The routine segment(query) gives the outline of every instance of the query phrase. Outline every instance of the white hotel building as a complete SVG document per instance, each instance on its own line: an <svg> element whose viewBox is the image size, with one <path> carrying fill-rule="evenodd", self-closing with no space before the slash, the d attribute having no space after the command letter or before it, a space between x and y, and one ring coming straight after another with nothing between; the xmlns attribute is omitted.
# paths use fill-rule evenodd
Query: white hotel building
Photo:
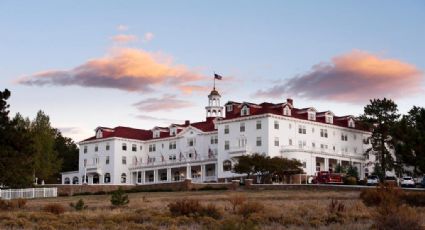
<svg viewBox="0 0 425 230"><path fill-rule="evenodd" d="M225 110L220 104L220 94L214 88L209 95L205 121L193 123L187 121L183 124L172 124L167 127L155 127L150 130L137 129L119 126L114 128L100 127L96 128L94 136L80 142L79 163L79 171L62 173L62 184L80 184L84 182L90 184L133 184L166 183L190 179L194 182L211 182L231 180L242 176L231 171L239 156L246 154L260 153L272 157L277 156L297 159L303 163L304 172L308 175L313 175L318 171L334 170L337 164L346 165L351 164L358 168L360 178L364 178L372 169L371 159L366 159L363 154L370 145L365 141L371 133L362 129L352 116L336 116L330 111L319 112L313 107L299 109L294 107L292 98L277 104L267 103L255 104L245 102L241 103L229 101L225 105Z"/></svg>

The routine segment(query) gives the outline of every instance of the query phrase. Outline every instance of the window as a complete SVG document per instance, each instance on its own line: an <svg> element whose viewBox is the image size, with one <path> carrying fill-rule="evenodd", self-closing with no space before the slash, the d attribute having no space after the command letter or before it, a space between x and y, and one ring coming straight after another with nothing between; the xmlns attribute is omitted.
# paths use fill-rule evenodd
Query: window
<svg viewBox="0 0 425 230"><path fill-rule="evenodd" d="M291 114L291 110L287 107L286 106L283 110L283 115L288 116L292 115Z"/></svg>
<svg viewBox="0 0 425 230"><path fill-rule="evenodd" d="M316 146L315 147L315 142L312 142L312 147L315 148Z"/></svg>
<svg viewBox="0 0 425 230"><path fill-rule="evenodd" d="M341 140L344 141L348 141L348 137L347 134L343 134L342 132L341 136Z"/></svg>
<svg viewBox="0 0 425 230"><path fill-rule="evenodd" d="M241 116L244 116L249 115L249 107L245 106L244 106L241 111Z"/></svg>
<svg viewBox="0 0 425 230"><path fill-rule="evenodd" d="M135 152L137 151L137 145L136 144L132 144L132 151Z"/></svg>
<svg viewBox="0 0 425 230"><path fill-rule="evenodd" d="M261 125L261 120L257 120L256 123L256 129L261 129L262 128Z"/></svg>
<svg viewBox="0 0 425 230"><path fill-rule="evenodd" d="M84 168L87 164L87 159L84 159L84 163L82 164L84 164Z"/></svg>
<svg viewBox="0 0 425 230"><path fill-rule="evenodd" d="M288 125L290 130L292 128L292 124L291 124Z"/></svg>
<svg viewBox="0 0 425 230"><path fill-rule="evenodd" d="M233 110L233 105L229 104L231 105L226 105L226 111L230 112L231 111Z"/></svg>
<svg viewBox="0 0 425 230"><path fill-rule="evenodd" d="M356 140L357 139L357 135L355 134L353 134L353 139Z"/></svg>
<svg viewBox="0 0 425 230"><path fill-rule="evenodd" d="M313 134L315 132L315 128L313 126L312 131Z"/></svg>
<svg viewBox="0 0 425 230"><path fill-rule="evenodd" d="M173 155L169 155L169 160L171 161L175 161L176 160L176 156L174 153Z"/></svg>
<svg viewBox="0 0 425 230"><path fill-rule="evenodd" d="M232 168L232 164L230 160L226 160L224 161L223 162L223 171L230 171Z"/></svg>
<svg viewBox="0 0 425 230"><path fill-rule="evenodd" d="M229 141L225 141L224 149L227 150L229 150L230 146Z"/></svg>
<svg viewBox="0 0 425 230"><path fill-rule="evenodd" d="M140 150L140 152L143 148L141 144L139 148Z"/></svg>
<svg viewBox="0 0 425 230"><path fill-rule="evenodd" d="M308 120L314 120L312 121L316 120L316 116L315 112L308 112Z"/></svg>
<svg viewBox="0 0 425 230"><path fill-rule="evenodd" d="M291 147L293 143L292 142L292 138L291 140L290 138L288 143Z"/></svg>
<svg viewBox="0 0 425 230"><path fill-rule="evenodd" d="M247 143L247 141L246 137L241 137L238 142L239 143L239 147L245 147Z"/></svg>
<svg viewBox="0 0 425 230"><path fill-rule="evenodd" d="M257 137L256 140L256 146L261 146L262 144L262 142L261 137Z"/></svg>
<svg viewBox="0 0 425 230"><path fill-rule="evenodd" d="M229 132L229 125L225 125L224 132L224 134L228 134Z"/></svg>
<svg viewBox="0 0 425 230"><path fill-rule="evenodd" d="M109 156L106 156L105 164L108 165L110 160Z"/></svg>
<svg viewBox="0 0 425 230"><path fill-rule="evenodd" d="M332 124L333 122L333 117L331 115L327 115L325 116L326 122L327 123Z"/></svg>
<svg viewBox="0 0 425 230"><path fill-rule="evenodd" d="M357 147L353 147L355 148L353 149L355 154L357 153Z"/></svg>
<svg viewBox="0 0 425 230"><path fill-rule="evenodd" d="M274 141L274 145L277 146L279 146L279 138L277 137L275 137Z"/></svg>
<svg viewBox="0 0 425 230"><path fill-rule="evenodd" d="M111 179L110 181L110 173L106 173L104 177L104 183L110 183Z"/></svg>
<svg viewBox="0 0 425 230"><path fill-rule="evenodd" d="M363 144L369 144L369 138L364 138L363 140Z"/></svg>
<svg viewBox="0 0 425 230"><path fill-rule="evenodd" d="M274 121L274 129L277 129L278 131L279 127L279 121Z"/></svg>
<svg viewBox="0 0 425 230"><path fill-rule="evenodd" d="M240 124L240 132L245 132L245 124L246 123L242 122Z"/></svg>
<svg viewBox="0 0 425 230"><path fill-rule="evenodd" d="M155 152L156 150L156 144L150 144L149 147L149 152Z"/></svg>
<svg viewBox="0 0 425 230"><path fill-rule="evenodd" d="M324 144L322 144L320 145L321 149L328 149L328 145Z"/></svg>
<svg viewBox="0 0 425 230"><path fill-rule="evenodd" d="M305 140L303 141L299 140L298 143L300 149L304 148L306 145L306 141Z"/></svg>
<svg viewBox="0 0 425 230"><path fill-rule="evenodd" d="M216 135L212 136L211 137L211 144L218 144L218 136Z"/></svg>
<svg viewBox="0 0 425 230"><path fill-rule="evenodd" d="M355 123L351 118L348 122L348 127L353 128L355 127Z"/></svg>
<svg viewBox="0 0 425 230"><path fill-rule="evenodd" d="M187 139L188 143L188 146L194 146L195 144L195 138L189 138Z"/></svg>
<svg viewBox="0 0 425 230"><path fill-rule="evenodd" d="M73 176L72 183L73 184L79 184L79 178L75 176L74 178Z"/></svg>
<svg viewBox="0 0 425 230"><path fill-rule="evenodd" d="M154 130L153 134L153 138L159 138L160 136L160 131L158 130Z"/></svg>
<svg viewBox="0 0 425 230"><path fill-rule="evenodd" d="M108 151L110 150L110 146L109 143L107 143L105 148L107 152Z"/></svg>
<svg viewBox="0 0 425 230"><path fill-rule="evenodd" d="M304 160L302 163L302 167L305 168L306 168L306 162Z"/></svg>
<svg viewBox="0 0 425 230"><path fill-rule="evenodd" d="M96 145L94 150L96 151L94 152L98 152L98 145Z"/></svg>
<svg viewBox="0 0 425 230"><path fill-rule="evenodd" d="M121 183L126 183L126 175L127 174L123 173L121 175Z"/></svg>
<svg viewBox="0 0 425 230"><path fill-rule="evenodd" d="M176 128L174 127L170 129L170 136L172 136L176 135Z"/></svg>
<svg viewBox="0 0 425 230"><path fill-rule="evenodd" d="M84 146L84 153L87 153L87 146Z"/></svg>
<svg viewBox="0 0 425 230"><path fill-rule="evenodd" d="M327 129L320 129L320 136L323 137L327 138L328 136Z"/></svg>
<svg viewBox="0 0 425 230"><path fill-rule="evenodd" d="M306 126L304 125L299 125L299 126L298 132L301 134L306 134Z"/></svg>
<svg viewBox="0 0 425 230"><path fill-rule="evenodd" d="M321 167L320 166L320 162L317 162L316 165L316 170L317 172L320 171Z"/></svg>
<svg viewBox="0 0 425 230"><path fill-rule="evenodd" d="M123 156L122 159L122 164L126 165L127 161L126 160L126 156Z"/></svg>
<svg viewBox="0 0 425 230"><path fill-rule="evenodd" d="M127 146L126 143L123 143L122 146L122 150L125 151L127 150Z"/></svg>
<svg viewBox="0 0 425 230"><path fill-rule="evenodd" d="M176 141L170 141L169 145L169 149L176 149Z"/></svg>
<svg viewBox="0 0 425 230"><path fill-rule="evenodd" d="M70 184L70 178L66 177L64 180L64 184Z"/></svg>

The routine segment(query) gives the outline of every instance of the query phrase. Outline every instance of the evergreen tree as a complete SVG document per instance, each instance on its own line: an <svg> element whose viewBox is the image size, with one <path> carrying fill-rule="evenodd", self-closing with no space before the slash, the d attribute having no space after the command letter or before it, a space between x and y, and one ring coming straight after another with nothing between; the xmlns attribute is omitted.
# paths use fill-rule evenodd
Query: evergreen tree
<svg viewBox="0 0 425 230"><path fill-rule="evenodd" d="M397 105L391 100L385 98L383 99L378 99L370 100L370 104L366 105L364 109L364 114L359 118L364 122L372 129L372 135L370 138L372 147L366 151L366 155L370 154L374 154L377 160L376 163L380 165L383 172L384 172L380 179L383 180L386 172L394 168L394 158L390 150L394 148L392 140L391 135L392 128L397 121L400 115L398 113Z"/></svg>

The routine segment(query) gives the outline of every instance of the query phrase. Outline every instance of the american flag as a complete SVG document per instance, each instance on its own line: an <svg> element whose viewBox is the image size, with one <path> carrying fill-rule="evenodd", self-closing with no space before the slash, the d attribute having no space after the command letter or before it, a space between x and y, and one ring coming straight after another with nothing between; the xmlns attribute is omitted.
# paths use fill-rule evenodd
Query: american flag
<svg viewBox="0 0 425 230"><path fill-rule="evenodd" d="M181 161L183 156L181 152L180 151L179 160L180 161Z"/></svg>
<svg viewBox="0 0 425 230"><path fill-rule="evenodd" d="M214 78L218 80L222 80L223 77L220 75L214 73Z"/></svg>
<svg viewBox="0 0 425 230"><path fill-rule="evenodd" d="M210 159L213 155L213 153L211 149L212 148L209 148L208 152L208 156Z"/></svg>
<svg viewBox="0 0 425 230"><path fill-rule="evenodd" d="M161 155L162 162L166 161L165 160L164 156L161 154Z"/></svg>
<svg viewBox="0 0 425 230"><path fill-rule="evenodd" d="M196 160L198 155L196 149L194 150L195 152L194 151L195 155L195 158Z"/></svg>

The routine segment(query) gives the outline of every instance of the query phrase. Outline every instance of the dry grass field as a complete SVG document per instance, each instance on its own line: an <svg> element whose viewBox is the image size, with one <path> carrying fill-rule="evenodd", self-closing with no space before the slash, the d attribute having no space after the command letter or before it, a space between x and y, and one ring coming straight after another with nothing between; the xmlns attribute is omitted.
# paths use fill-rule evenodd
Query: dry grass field
<svg viewBox="0 0 425 230"><path fill-rule="evenodd" d="M228 191L194 191L192 192L167 192L133 193L128 194L130 203L120 208L112 207L110 201L111 195L96 195L52 198L47 199L29 200L23 208L16 208L0 211L0 229L145 229L343 229L375 229L373 218L376 212L375 208L365 206L359 198L360 191L247 191L242 192ZM196 214L180 215L170 212L169 204L184 200L197 200L207 210ZM82 211L76 211L68 205L71 201L76 203L79 199L83 199L88 208ZM56 204L65 208L63 213L60 209L59 214L43 211L47 204ZM425 208L421 207L408 209L419 215L418 219L425 220ZM185 206L186 210L191 208Z"/></svg>

